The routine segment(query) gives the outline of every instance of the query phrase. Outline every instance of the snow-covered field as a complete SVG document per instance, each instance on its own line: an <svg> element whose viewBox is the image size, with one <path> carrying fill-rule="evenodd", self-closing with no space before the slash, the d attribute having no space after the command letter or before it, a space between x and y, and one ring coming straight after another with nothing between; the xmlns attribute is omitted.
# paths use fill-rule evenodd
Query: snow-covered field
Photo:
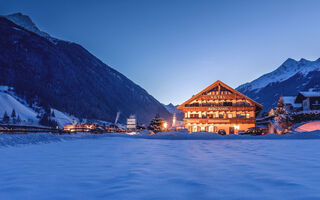
<svg viewBox="0 0 320 200"><path fill-rule="evenodd" d="M35 123L39 120L36 118L37 114L37 113L30 108L27 107L10 95L10 94L2 92L0 91L0 118L2 119L3 116L6 111L9 116L10 116L13 109L15 109L16 114L19 115L22 121L30 121L30 123Z"/></svg>
<svg viewBox="0 0 320 200"><path fill-rule="evenodd" d="M301 133L283 136L273 135L260 137L248 136L239 136L225 137L211 134L211 136L204 134L201 138L193 135L165 133L152 136L144 134L129 136L108 134L100 135L90 135L86 134L70 135L35 134L21 135L0 135L0 199L113 199L229 199L320 199L320 154L319 150L320 138L320 131L309 133Z"/></svg>

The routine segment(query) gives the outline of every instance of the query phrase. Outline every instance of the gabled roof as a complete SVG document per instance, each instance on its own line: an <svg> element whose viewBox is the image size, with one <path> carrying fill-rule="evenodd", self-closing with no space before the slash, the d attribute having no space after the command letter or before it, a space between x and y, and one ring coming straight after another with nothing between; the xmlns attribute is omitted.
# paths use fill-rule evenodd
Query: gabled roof
<svg viewBox="0 0 320 200"><path fill-rule="evenodd" d="M299 92L296 98L295 103L302 103L303 100L310 97L320 97L320 92L314 91L310 91L306 92Z"/></svg>
<svg viewBox="0 0 320 200"><path fill-rule="evenodd" d="M300 94L301 94L305 97L320 97L320 92L312 91L308 91L310 92L300 92Z"/></svg>
<svg viewBox="0 0 320 200"><path fill-rule="evenodd" d="M227 85L219 80L218 80L203 90L198 93L188 100L179 106L178 105L178 109L182 109L185 105L193 101L203 94L204 93L212 89L220 84L222 86L226 88L236 94L237 94L245 99L246 99L254 104L255 106L260 108L261 110L263 107L262 105L258 103L241 93Z"/></svg>

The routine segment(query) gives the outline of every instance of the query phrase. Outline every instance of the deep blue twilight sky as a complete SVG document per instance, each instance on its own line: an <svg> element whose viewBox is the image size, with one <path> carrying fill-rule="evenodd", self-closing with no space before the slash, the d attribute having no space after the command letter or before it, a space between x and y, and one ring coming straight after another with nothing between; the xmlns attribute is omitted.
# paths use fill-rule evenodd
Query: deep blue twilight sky
<svg viewBox="0 0 320 200"><path fill-rule="evenodd" d="M161 102L179 104L218 79L223 81L233 87L252 80L265 73L272 71L289 57L296 59L304 58L314 60L320 57L320 1L310 1L306 0L296 1L260 1L256 0L248 1L198 1L150 0L146 1L130 0L125 1L117 0L112 1L82 0L0 0L0 14L4 15L16 12L21 12L30 16L40 29L55 37L79 43L104 62L122 73L145 89Z"/></svg>

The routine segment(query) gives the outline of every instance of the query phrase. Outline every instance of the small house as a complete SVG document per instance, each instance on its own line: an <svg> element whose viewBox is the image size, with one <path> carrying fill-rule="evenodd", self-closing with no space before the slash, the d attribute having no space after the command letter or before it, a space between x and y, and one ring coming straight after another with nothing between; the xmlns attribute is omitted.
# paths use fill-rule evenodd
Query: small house
<svg viewBox="0 0 320 200"><path fill-rule="evenodd" d="M295 103L303 105L302 106L303 111L314 110L320 110L320 92L318 91L309 91L307 92L299 92L296 98L295 99Z"/></svg>

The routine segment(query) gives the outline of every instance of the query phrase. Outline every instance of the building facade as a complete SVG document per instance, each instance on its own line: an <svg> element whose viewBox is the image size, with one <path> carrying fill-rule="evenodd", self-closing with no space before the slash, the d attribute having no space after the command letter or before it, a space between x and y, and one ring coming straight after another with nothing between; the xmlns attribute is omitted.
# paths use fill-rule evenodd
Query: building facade
<svg viewBox="0 0 320 200"><path fill-rule="evenodd" d="M126 126L127 130L135 130L137 127L137 121L135 115L131 115L127 120L127 124Z"/></svg>
<svg viewBox="0 0 320 200"><path fill-rule="evenodd" d="M302 109L305 111L314 110L320 110L320 92L313 91L309 91L307 92L299 92L296 98L295 99L295 103L298 103L302 105Z"/></svg>
<svg viewBox="0 0 320 200"><path fill-rule="evenodd" d="M262 110L262 105L261 105L220 81L217 81L206 88L179 106L178 109L184 113L184 121L185 127L190 132L198 132L202 131L211 132L216 132L224 130L228 134L237 134L239 130L248 130L248 128L255 127L256 117L258 113Z"/></svg>

